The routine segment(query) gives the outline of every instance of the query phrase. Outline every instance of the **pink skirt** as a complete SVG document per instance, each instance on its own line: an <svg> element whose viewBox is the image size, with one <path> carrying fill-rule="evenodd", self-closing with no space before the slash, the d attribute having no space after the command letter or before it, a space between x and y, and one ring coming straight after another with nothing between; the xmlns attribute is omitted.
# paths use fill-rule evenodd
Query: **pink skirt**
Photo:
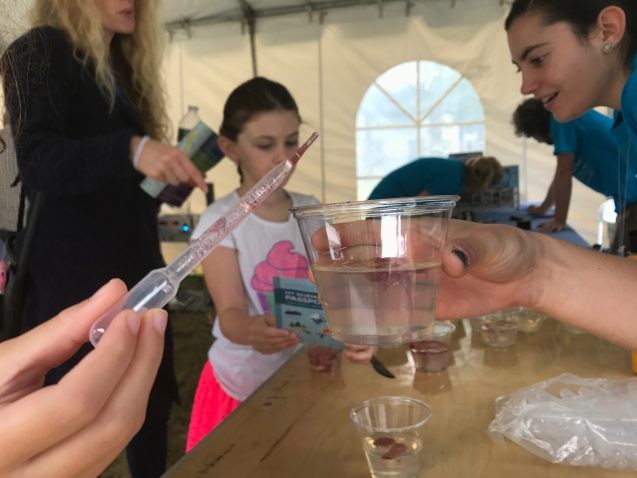
<svg viewBox="0 0 637 478"><path fill-rule="evenodd" d="M203 438L237 408L242 403L228 395L219 384L215 376L211 363L207 360L201 372L194 398L189 425L186 446L186 452L188 452Z"/></svg>

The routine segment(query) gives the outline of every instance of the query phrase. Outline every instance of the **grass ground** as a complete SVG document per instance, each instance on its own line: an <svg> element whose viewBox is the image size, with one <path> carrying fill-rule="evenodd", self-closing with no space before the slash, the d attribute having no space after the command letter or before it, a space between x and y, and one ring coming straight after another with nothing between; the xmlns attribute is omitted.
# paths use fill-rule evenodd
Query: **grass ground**
<svg viewBox="0 0 637 478"><path fill-rule="evenodd" d="M175 369L180 392L181 404L174 404L169 424L169 433L167 467L171 466L183 456L184 452L188 422L194 393L202 366L207 357L207 352L211 344L211 321L214 316L214 312L211 308L208 312L195 312L179 311L171 312L170 317L173 327L173 336L175 348ZM126 478L130 476L125 456L123 453L101 476L105 478Z"/></svg>

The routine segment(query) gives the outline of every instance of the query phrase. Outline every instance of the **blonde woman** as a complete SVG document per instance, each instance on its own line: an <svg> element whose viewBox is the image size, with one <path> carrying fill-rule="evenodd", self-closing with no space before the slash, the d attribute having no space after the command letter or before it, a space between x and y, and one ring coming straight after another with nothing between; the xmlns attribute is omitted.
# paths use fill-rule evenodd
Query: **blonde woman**
<svg viewBox="0 0 637 478"><path fill-rule="evenodd" d="M495 158L486 156L477 155L469 158L466 162L452 158L430 157L419 158L393 171L383 178L370 194L369 199L385 199L392 198L431 195L468 195L485 189L499 182L503 174L502 166Z"/></svg>
<svg viewBox="0 0 637 478"><path fill-rule="evenodd" d="M32 29L9 46L0 63L6 104L13 130L20 174L27 197L33 202L38 194L43 200L38 222L27 226L37 228L28 263L28 284L22 318L22 330L31 329L93 293L99 286L114 277L120 277L130 288L149 271L163 265L157 230L157 204L138 185L145 175L173 183L188 182L205 189L203 178L184 154L165 143L169 130L160 78L162 36L158 16L159 0L34 0L31 14ZM172 401L176 396L176 384L172 367L171 333L168 329L165 355L150 400L146 422L127 450L133 476L159 476L165 469L166 426ZM48 374L47 383L55 383L91 349L86 344L73 358Z"/></svg>

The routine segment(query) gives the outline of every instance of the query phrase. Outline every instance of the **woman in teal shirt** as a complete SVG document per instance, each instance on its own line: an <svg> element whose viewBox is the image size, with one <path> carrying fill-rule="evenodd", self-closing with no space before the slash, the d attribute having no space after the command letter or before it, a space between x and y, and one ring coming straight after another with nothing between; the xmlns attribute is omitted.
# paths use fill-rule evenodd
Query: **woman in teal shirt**
<svg viewBox="0 0 637 478"><path fill-rule="evenodd" d="M383 178L370 194L369 199L382 199L428 195L450 195L467 194L484 189L500 181L502 177L502 168L499 162L493 157L475 156L464 162L453 158L425 157L413 161L393 171Z"/></svg>
<svg viewBox="0 0 637 478"><path fill-rule="evenodd" d="M637 74L634 69L637 49L637 3L633 0L515 0L505 22L512 59L522 76L521 93L535 96L560 123L573 120L594 107L605 106L615 109L615 120L611 131L618 147L618 162L626 165L627 171L633 170L637 158L631 157L631 149L637 142ZM631 224L637 223L637 212L631 208L623 212L619 223ZM620 236L627 236L627 231L620 231Z"/></svg>
<svg viewBox="0 0 637 478"><path fill-rule="evenodd" d="M618 110L615 127L624 122L628 131L619 135L620 139L626 135L634 140L637 135L637 79L634 69L634 61L637 50L637 2L629 0L515 0L505 22L512 59L522 76L521 92L526 95L533 95L544 103L544 107L560 122L573 120L596 106L607 106Z"/></svg>

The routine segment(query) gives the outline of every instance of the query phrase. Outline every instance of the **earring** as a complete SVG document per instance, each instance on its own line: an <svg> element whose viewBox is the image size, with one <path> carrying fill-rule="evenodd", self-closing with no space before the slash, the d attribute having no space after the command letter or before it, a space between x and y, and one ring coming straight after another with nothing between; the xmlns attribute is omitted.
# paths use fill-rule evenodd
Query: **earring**
<svg viewBox="0 0 637 478"><path fill-rule="evenodd" d="M602 51L604 54L608 54L612 51L614 46L613 45L613 44L609 42L603 44Z"/></svg>

